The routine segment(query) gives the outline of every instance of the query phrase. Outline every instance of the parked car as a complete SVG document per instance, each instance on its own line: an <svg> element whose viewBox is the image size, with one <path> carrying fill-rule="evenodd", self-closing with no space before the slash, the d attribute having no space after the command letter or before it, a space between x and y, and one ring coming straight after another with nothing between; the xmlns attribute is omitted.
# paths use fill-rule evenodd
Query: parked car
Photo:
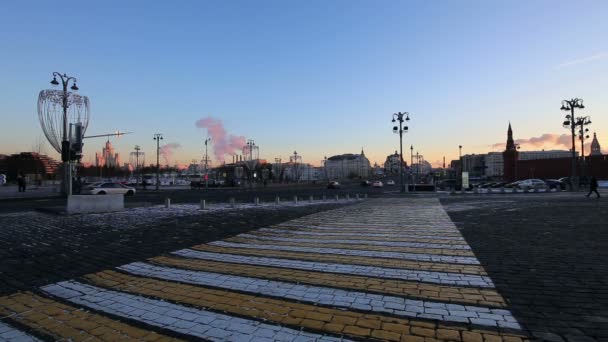
<svg viewBox="0 0 608 342"><path fill-rule="evenodd" d="M457 180L455 179L447 179L439 181L437 185L439 189L443 190L450 189L456 189L457 185Z"/></svg>
<svg viewBox="0 0 608 342"><path fill-rule="evenodd" d="M580 176L582 177L578 177L579 188L580 187L584 187L588 185L590 180L588 176ZM563 182L565 186L569 187L571 183L570 178L571 177L562 177L557 180Z"/></svg>
<svg viewBox="0 0 608 342"><path fill-rule="evenodd" d="M119 183L113 182L100 182L91 184L82 189L81 193L86 194L96 195L115 194L121 194L129 196L135 195L136 191L135 188L124 185Z"/></svg>
<svg viewBox="0 0 608 342"><path fill-rule="evenodd" d="M395 185L395 181L393 180L387 180L386 185Z"/></svg>
<svg viewBox="0 0 608 342"><path fill-rule="evenodd" d="M385 185L380 181L375 181L372 183L372 187L379 188L383 187Z"/></svg>
<svg viewBox="0 0 608 342"><path fill-rule="evenodd" d="M553 179L548 179L544 180L547 185L551 189L565 190L566 188L566 184L563 182L559 180Z"/></svg>
<svg viewBox="0 0 608 342"><path fill-rule="evenodd" d="M365 180L361 182L360 185L363 186L370 186L371 184L372 183L368 180Z"/></svg>
<svg viewBox="0 0 608 342"><path fill-rule="evenodd" d="M340 187L340 183L336 181L330 181L327 186L328 189L339 189Z"/></svg>
<svg viewBox="0 0 608 342"><path fill-rule="evenodd" d="M500 188L505 187L510 183L504 182L495 182L497 183L493 183L492 188Z"/></svg>
<svg viewBox="0 0 608 342"><path fill-rule="evenodd" d="M518 188L526 190L539 189L545 189L547 185L546 184L545 182L539 179L527 179L519 182L517 185Z"/></svg>
<svg viewBox="0 0 608 342"><path fill-rule="evenodd" d="M508 183L503 187L508 188L517 188L519 184L522 181L516 181L514 182Z"/></svg>

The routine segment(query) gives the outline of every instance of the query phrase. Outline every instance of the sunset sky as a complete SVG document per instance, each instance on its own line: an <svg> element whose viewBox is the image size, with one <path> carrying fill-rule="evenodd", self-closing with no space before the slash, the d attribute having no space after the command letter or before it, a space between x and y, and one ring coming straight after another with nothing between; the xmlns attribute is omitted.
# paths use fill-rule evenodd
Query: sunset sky
<svg viewBox="0 0 608 342"><path fill-rule="evenodd" d="M4 1L0 5L0 155L29 150L43 136L36 111L38 92L49 87L53 70L78 77L79 94L89 96L93 113L87 135L113 132L117 130L134 132L119 139L110 139L126 161L134 145L141 145L150 162L155 152L154 133L164 133L164 142L175 147L170 163L186 164L203 156L205 138L215 133L209 154L231 151L245 139L253 139L260 147L260 157L273 161L276 156L286 160L295 149L305 162L319 164L323 157L344 153L358 153L363 148L371 161L380 163L399 147L398 135L392 134L391 114L398 111L411 112L410 131L404 138L404 151L409 162L410 144L431 163L458 158L458 145L463 145L463 154L503 150L509 121L516 139L541 138L522 145L522 150L570 148L559 143L568 132L562 125L561 99L583 97L586 109L578 114L592 116L591 134L596 131L605 152L608 145L608 1L570 1L337 1L136 1L23 1ZM101 150L104 139L86 140L84 161L92 161L94 152ZM59 157L47 143L45 150L54 157Z"/></svg>

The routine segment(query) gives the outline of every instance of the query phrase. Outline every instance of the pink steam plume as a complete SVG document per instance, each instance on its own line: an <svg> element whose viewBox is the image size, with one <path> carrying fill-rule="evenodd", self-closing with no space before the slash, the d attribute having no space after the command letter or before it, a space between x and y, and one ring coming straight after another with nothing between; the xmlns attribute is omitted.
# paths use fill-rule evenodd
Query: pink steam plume
<svg viewBox="0 0 608 342"><path fill-rule="evenodd" d="M550 149L555 148L562 148L571 149L571 136L567 134L555 134L547 133L537 137L533 137L525 139L516 139L515 144L523 146L521 147L544 148ZM505 142L497 143L490 146L494 149L504 149L506 145L506 139ZM577 145L580 145L580 142L577 138L576 141Z"/></svg>
<svg viewBox="0 0 608 342"><path fill-rule="evenodd" d="M213 147L213 152L217 160L221 162L225 161L225 154L234 155L243 148L246 142L246 138L243 136L235 136L231 134L229 135L226 131L221 120L211 117L207 117L202 119L197 120L195 124L197 128L203 128L207 130L207 134L211 139L211 143Z"/></svg>
<svg viewBox="0 0 608 342"><path fill-rule="evenodd" d="M169 143L161 146L159 151L165 162L165 165L169 165L171 157L173 156L174 150L181 147L182 146L178 143Z"/></svg>

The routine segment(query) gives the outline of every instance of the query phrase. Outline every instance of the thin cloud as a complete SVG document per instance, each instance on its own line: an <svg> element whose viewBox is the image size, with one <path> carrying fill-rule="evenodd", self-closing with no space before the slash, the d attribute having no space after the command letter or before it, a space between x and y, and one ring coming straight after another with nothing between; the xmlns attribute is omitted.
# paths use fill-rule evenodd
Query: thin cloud
<svg viewBox="0 0 608 342"><path fill-rule="evenodd" d="M606 52L602 52L590 56L570 61L559 64L557 67L559 69L573 66L588 63L594 61L603 59L607 57L608 57L608 53Z"/></svg>

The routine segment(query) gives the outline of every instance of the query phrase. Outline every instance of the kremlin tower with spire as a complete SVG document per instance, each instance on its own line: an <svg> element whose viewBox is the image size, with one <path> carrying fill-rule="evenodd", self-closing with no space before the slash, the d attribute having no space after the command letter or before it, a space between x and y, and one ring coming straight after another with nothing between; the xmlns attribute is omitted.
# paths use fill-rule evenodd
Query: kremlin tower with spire
<svg viewBox="0 0 608 342"><path fill-rule="evenodd" d="M505 181L512 182L517 180L517 163L519 156L519 152L517 151L517 147L514 142L512 130L510 122L509 123L508 130L507 135L508 135L507 139L506 148L503 154L503 163L504 177Z"/></svg>

